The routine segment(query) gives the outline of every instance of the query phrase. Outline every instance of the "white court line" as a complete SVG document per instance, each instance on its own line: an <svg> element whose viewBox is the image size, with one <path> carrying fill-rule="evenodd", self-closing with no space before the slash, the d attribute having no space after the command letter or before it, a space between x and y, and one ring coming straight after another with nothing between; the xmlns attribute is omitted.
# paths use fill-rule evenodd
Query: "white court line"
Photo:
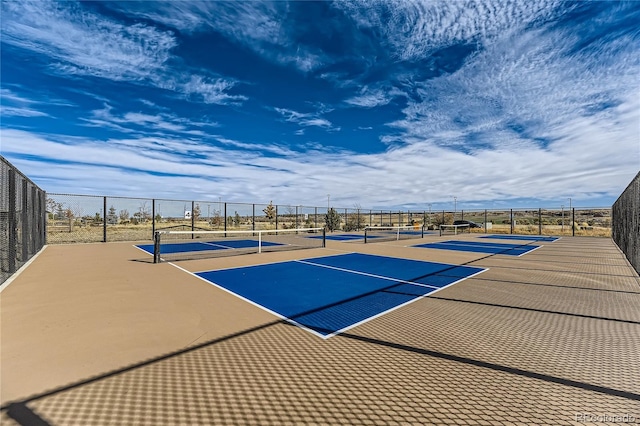
<svg viewBox="0 0 640 426"><path fill-rule="evenodd" d="M414 285L429 288L434 290L426 294L417 296L406 302L357 322L334 332L325 335L314 330L264 306L242 296L212 281L210 281L173 263L167 262L171 265L201 280L243 300L254 306L259 308L277 317L311 333L325 340L348 330L362 324L421 299L446 288L489 270L489 268L484 268L472 267L481 270L475 273L452 282L444 286L439 287L402 280L336 267L325 265L321 265L303 260L290 260L249 266L234 267L217 270L203 271L201 272L214 272L224 270L242 269L243 268L291 262L295 262L338 270L344 272L353 273L400 283ZM450 265L456 267L466 267L462 265ZM317 257L317 258L330 257L328 256ZM356 252L348 252L347 254Z"/></svg>
<svg viewBox="0 0 640 426"><path fill-rule="evenodd" d="M275 316L311 333L323 339L329 338L328 337L293 320L281 314L255 302L250 299L244 297L212 281L210 281L191 272L173 263L168 262L168 264L211 285L224 291L227 293L232 295Z"/></svg>
<svg viewBox="0 0 640 426"><path fill-rule="evenodd" d="M33 256L15 272L0 286L0 293L8 287L30 264L35 261L35 260L49 245L44 245L41 250L40 250Z"/></svg>
<svg viewBox="0 0 640 426"><path fill-rule="evenodd" d="M366 276L381 279L397 282L401 283L414 285L436 289L440 287L430 285L412 282L394 278L377 275L358 271L352 270L326 265L318 264L302 260L296 260L293 262L296 262L335 270Z"/></svg>
<svg viewBox="0 0 640 426"><path fill-rule="evenodd" d="M372 316L364 319L356 323L350 325L342 329L338 330L333 333L328 334L324 339L327 339L334 336L379 317L384 315L395 310L408 305L415 302L420 299L426 298L435 293L467 279L489 270L489 268L482 268L482 270L475 273L469 276L461 278L453 282L428 293L424 295L418 296L406 302Z"/></svg>

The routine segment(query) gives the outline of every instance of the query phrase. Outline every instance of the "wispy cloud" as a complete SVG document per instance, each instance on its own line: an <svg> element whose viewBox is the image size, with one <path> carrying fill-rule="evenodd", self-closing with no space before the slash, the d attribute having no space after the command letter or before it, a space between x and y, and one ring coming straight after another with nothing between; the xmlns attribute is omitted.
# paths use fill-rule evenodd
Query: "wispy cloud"
<svg viewBox="0 0 640 426"><path fill-rule="evenodd" d="M337 2L338 6L344 8L349 16L362 28L377 28L400 60L410 60L424 57L443 47L459 43L483 42L497 37L501 37L517 28L524 28L535 22L552 16L561 2L550 0L535 0L524 2L507 2L498 0L476 1L435 2L426 0L381 0L377 1L359 0L361 1Z"/></svg>
<svg viewBox="0 0 640 426"><path fill-rule="evenodd" d="M113 108L109 105L105 105L104 108L91 111L90 117L80 119L87 126L93 127L110 128L119 132L127 134L134 133L144 135L152 134L154 131L157 134L173 133L193 135L205 135L204 129L217 127L220 125L215 122L199 122L179 117L173 114L165 113L154 115L138 112L127 112L121 115L113 114Z"/></svg>
<svg viewBox="0 0 640 426"><path fill-rule="evenodd" d="M59 3L42 0L34 2L2 2L3 18L1 22L4 43L52 58L51 70L57 74L99 77L115 81L130 81L145 85L149 84L181 93L188 98L201 102L219 104L242 102L246 97L227 93L237 82L217 76L209 77L183 71L177 73L171 70L172 50L178 46L178 40L172 32L160 30L152 26L138 23L126 25L96 14L75 3L69 2Z"/></svg>
<svg viewBox="0 0 640 426"><path fill-rule="evenodd" d="M330 121L324 118L320 117L320 113L302 113L292 110L284 108L276 108L273 109L283 117L284 117L285 121L295 123L302 127L317 127L333 131L339 131L340 127L334 127ZM303 134L298 132L295 134Z"/></svg>
<svg viewBox="0 0 640 426"><path fill-rule="evenodd" d="M26 98L17 94L9 89L3 88L0 91L0 115L6 117L16 116L19 117L40 117L49 116L46 112L33 108L32 105L36 105L41 102Z"/></svg>
<svg viewBox="0 0 640 426"><path fill-rule="evenodd" d="M137 4L111 5L132 14L157 22L182 32L191 33L213 30L233 41L247 47L268 60L285 65L291 65L304 72L314 71L331 59L320 50L300 43L289 31L288 20L290 5L285 2L241 2L174 2Z"/></svg>
<svg viewBox="0 0 640 426"><path fill-rule="evenodd" d="M30 2L2 2L2 10L4 15L2 21L3 42L24 49L46 55L55 60L54 66L66 73L94 75L116 80L144 80L157 72L170 57L170 50L176 46L175 37L169 32L163 31L141 24L126 26L106 19L84 10L73 3L59 3L44 1Z"/></svg>
<svg viewBox="0 0 640 426"><path fill-rule="evenodd" d="M408 202L447 202L453 192L463 202L520 197L523 193L533 198L553 200L560 194L570 194L575 200L588 199L596 190L613 196L632 178L626 170L637 168L637 159L630 155L631 143L612 153L608 146L618 140L618 135L605 131L596 123L584 122L570 123L564 130L571 138L546 149L533 145L516 150L486 150L472 155L424 143L402 146L383 153L364 155L351 152L297 152L284 147L272 146L271 155L265 156L263 146L216 137L220 145L206 144L197 139L158 137L150 138L112 139L106 143L79 138L71 139L14 130L3 130L3 149L13 157L12 161L38 183L45 178L49 192L78 192L82 190L87 193L198 199L216 193L227 201L248 202L269 201L323 206L322 199L330 192L337 206L351 206L355 202L368 206L401 206ZM625 126L638 118L637 109L620 110L620 119ZM580 140L583 149L576 151L574 139ZM599 177L594 183L593 174ZM52 162L60 163L52 168Z"/></svg>
<svg viewBox="0 0 640 426"><path fill-rule="evenodd" d="M388 93L380 89L376 89L372 90L365 86L361 89L359 94L344 101L348 104L360 107L368 108L372 108L388 104L392 100L392 96Z"/></svg>

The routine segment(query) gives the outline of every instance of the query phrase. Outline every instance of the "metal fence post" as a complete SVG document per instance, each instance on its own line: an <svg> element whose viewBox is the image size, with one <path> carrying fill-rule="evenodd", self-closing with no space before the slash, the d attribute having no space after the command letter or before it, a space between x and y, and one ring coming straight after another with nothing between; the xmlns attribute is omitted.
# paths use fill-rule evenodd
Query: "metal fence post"
<svg viewBox="0 0 640 426"><path fill-rule="evenodd" d="M154 238L156 227L156 206L155 199L152 199L152 239Z"/></svg>
<svg viewBox="0 0 640 426"><path fill-rule="evenodd" d="M195 203L193 200L191 203L191 231L194 231L195 229ZM190 234L192 235L192 239L194 238L194 234ZM226 226L225 229L226 231Z"/></svg>
<svg viewBox="0 0 640 426"><path fill-rule="evenodd" d="M16 189L15 172L11 167L8 171L8 178L9 184L8 193L9 197L8 202L8 245L8 271L10 274L16 271L16 247L17 243L16 204Z"/></svg>
<svg viewBox="0 0 640 426"><path fill-rule="evenodd" d="M107 215L107 198L105 195L103 198L103 218L102 216L103 224L103 242L107 242L107 223L106 219Z"/></svg>
<svg viewBox="0 0 640 426"><path fill-rule="evenodd" d="M21 260L25 263L29 256L28 248L29 246L29 234L28 205L28 182L26 179L22 179L22 188L21 225Z"/></svg>
<svg viewBox="0 0 640 426"><path fill-rule="evenodd" d="M572 226L571 224L572 230L572 236L575 236L575 207L573 207L572 210Z"/></svg>
<svg viewBox="0 0 640 426"><path fill-rule="evenodd" d="M513 234L514 232L514 222L513 209L510 209L510 234Z"/></svg>
<svg viewBox="0 0 640 426"><path fill-rule="evenodd" d="M47 244L47 222L46 199L46 192L43 191L41 195L41 209L42 211L40 219L42 221L41 232L42 233L41 240L41 244L39 244L39 250L42 246Z"/></svg>
<svg viewBox="0 0 640 426"><path fill-rule="evenodd" d="M276 205L275 208L275 228L277 231L278 227L278 205Z"/></svg>
<svg viewBox="0 0 640 426"><path fill-rule="evenodd" d="M485 208L484 215L484 226L485 234L486 234L488 229L487 224L488 217L487 215L487 211Z"/></svg>
<svg viewBox="0 0 640 426"><path fill-rule="evenodd" d="M541 212L541 208L539 208L538 211L539 230L539 234L537 235L542 235L542 225Z"/></svg>
<svg viewBox="0 0 640 426"><path fill-rule="evenodd" d="M31 216L30 220L32 228L32 232L31 232L29 252L31 255L36 253L37 247L41 246L40 245L40 222L38 214L40 213L40 200L37 194L35 186L31 186L30 196L31 204Z"/></svg>

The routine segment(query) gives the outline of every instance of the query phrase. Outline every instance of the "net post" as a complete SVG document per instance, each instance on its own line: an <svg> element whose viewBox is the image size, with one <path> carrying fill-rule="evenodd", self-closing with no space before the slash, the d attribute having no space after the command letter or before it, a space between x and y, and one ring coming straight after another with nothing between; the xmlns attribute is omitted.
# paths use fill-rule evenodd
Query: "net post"
<svg viewBox="0 0 640 426"><path fill-rule="evenodd" d="M364 243L367 244L367 240L368 228L365 228L364 233Z"/></svg>
<svg viewBox="0 0 640 426"><path fill-rule="evenodd" d="M424 222L421 227L421 238L424 238L425 228Z"/></svg>
<svg viewBox="0 0 640 426"><path fill-rule="evenodd" d="M159 230L154 233L154 250L153 263L160 263L160 239L161 239Z"/></svg>
<svg viewBox="0 0 640 426"><path fill-rule="evenodd" d="M322 228L322 247L325 248L326 246L326 228Z"/></svg>
<svg viewBox="0 0 640 426"><path fill-rule="evenodd" d="M262 245L262 231L258 231L258 253L261 253Z"/></svg>

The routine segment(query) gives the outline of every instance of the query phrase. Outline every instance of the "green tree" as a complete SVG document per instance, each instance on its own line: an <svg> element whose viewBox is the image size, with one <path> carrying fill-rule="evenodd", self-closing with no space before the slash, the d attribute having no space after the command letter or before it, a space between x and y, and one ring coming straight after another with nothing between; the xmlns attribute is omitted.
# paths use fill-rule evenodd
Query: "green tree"
<svg viewBox="0 0 640 426"><path fill-rule="evenodd" d="M276 217L276 210L271 200L269 204L263 211L265 213L266 217L271 224L272 224Z"/></svg>
<svg viewBox="0 0 640 426"><path fill-rule="evenodd" d="M236 227L240 225L241 221L241 218L237 211L235 211L234 218L234 224Z"/></svg>
<svg viewBox="0 0 640 426"><path fill-rule="evenodd" d="M328 212L325 216L325 226L328 230L332 232L333 231L339 229L341 220L339 215L334 208L330 208Z"/></svg>

